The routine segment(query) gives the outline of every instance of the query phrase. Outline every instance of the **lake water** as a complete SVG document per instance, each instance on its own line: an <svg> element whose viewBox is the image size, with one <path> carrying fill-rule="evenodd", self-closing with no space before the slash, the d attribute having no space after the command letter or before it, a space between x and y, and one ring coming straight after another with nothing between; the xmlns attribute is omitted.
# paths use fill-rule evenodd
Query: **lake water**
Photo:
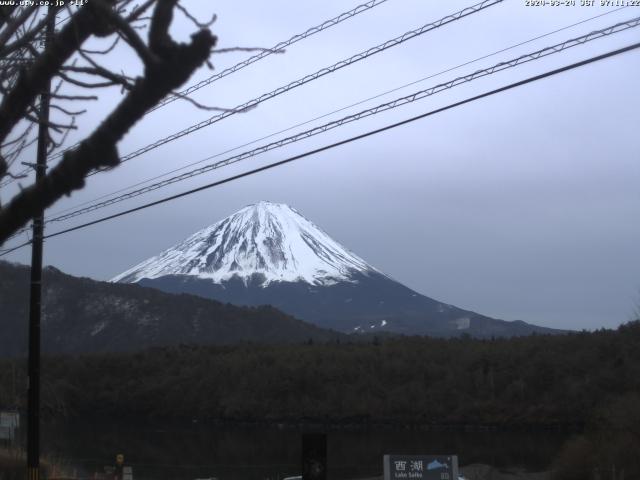
<svg viewBox="0 0 640 480"><path fill-rule="evenodd" d="M198 478L216 477L221 480L274 480L300 473L301 433L295 429L222 427L193 424L141 426L118 422L93 424L51 424L43 426L42 450L47 456L77 469L78 476L91 476L95 471L102 472L105 465L112 465L117 453L125 454L125 465L132 465L135 480L156 479L192 480ZM328 452L329 478L338 480L381 475L383 454L458 454L461 465L480 463L502 468L519 468L532 472L545 470L570 435L566 433L548 432L466 432L409 430L397 431L372 430L368 431L328 431Z"/></svg>

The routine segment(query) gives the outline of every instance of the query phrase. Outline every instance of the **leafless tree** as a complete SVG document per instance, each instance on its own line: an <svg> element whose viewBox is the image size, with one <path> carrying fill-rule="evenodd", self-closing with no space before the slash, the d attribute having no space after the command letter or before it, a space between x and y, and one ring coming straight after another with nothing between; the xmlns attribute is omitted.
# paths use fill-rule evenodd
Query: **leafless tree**
<svg viewBox="0 0 640 480"><path fill-rule="evenodd" d="M60 161L39 181L21 190L5 205L0 205L0 246L42 209L46 208L62 197L84 186L85 178L91 171L116 167L120 162L117 145L126 133L158 102L186 82L195 70L207 63L217 39L208 28L214 22L201 23L176 0L90 0L81 6L60 5L51 7L27 6L0 6L0 182L0 186L16 176L15 162L35 140L39 125L45 121L40 114L39 103L43 92L52 84L50 99L52 119L46 122L48 152L60 148L69 132L76 128L76 117L84 112L86 102L97 99L96 89L115 87L122 90L123 98L104 118L96 128L72 148L65 151ZM117 47L131 49L144 66L141 76L133 77L105 66L104 58ZM196 30L188 43L178 43L168 33L175 13L183 14L193 23ZM102 49L91 49L87 44L92 37L107 45ZM52 15L60 27L45 40ZM74 86L72 93L63 87Z"/></svg>

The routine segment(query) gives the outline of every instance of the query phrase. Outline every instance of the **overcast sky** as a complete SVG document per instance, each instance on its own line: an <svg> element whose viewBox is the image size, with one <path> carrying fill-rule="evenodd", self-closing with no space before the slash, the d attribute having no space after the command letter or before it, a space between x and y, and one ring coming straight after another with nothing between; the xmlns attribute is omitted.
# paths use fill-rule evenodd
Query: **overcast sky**
<svg viewBox="0 0 640 480"><path fill-rule="evenodd" d="M510 320L520 319L544 326L575 329L612 328L630 319L640 300L640 138L639 51L634 51L494 96L233 183L47 241L44 262L71 274L106 280L248 204L263 200L288 203L375 267L424 295L490 316ZM616 8L556 6L528 7L523 0L509 0L393 48L165 146L109 172L91 177L85 189L51 207L48 215L322 115L474 59L603 13L609 14L408 87L293 130L298 131L489 66L640 15L640 8ZM232 107L398 35L473 4L469 1L392 0L200 90L193 98L210 105ZM64 224L48 226L49 233L219 179L422 113L503 85L639 41L640 29L636 28L447 91L418 102L175 185ZM182 2L203 20L215 12L219 47L269 47L365 1L351 0L192 1ZM176 101L145 118L120 145L122 155L213 115ZM83 138L121 97L115 89L90 108L70 142ZM138 61L122 48L109 60L132 75L139 70ZM237 53L212 56L217 72L251 54ZM173 34L185 39L195 28L177 16ZM29 263L29 249L25 248L3 259ZM212 74L204 68L188 84ZM3 203L13 192L14 185L2 192Z"/></svg>

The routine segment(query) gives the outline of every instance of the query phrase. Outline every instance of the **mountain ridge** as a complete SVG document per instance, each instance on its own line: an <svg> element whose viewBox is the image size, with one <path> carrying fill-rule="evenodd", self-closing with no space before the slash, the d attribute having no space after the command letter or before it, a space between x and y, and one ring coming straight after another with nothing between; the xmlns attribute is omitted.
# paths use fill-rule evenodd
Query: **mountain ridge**
<svg viewBox="0 0 640 480"><path fill-rule="evenodd" d="M264 287L258 283L246 283L237 279L217 284L208 279L202 279L184 275L142 279L138 284L176 294L185 292L237 305L254 306L267 304L317 326L350 334L373 334L388 333L406 335L424 335L436 337L448 337L466 334L479 338L522 336L534 333L541 334L565 333L561 330L532 325L520 320L514 321L499 320L443 303L420 294L381 275L370 275L356 278L351 282L342 282L327 286L318 287L302 283L274 282Z"/></svg>
<svg viewBox="0 0 640 480"><path fill-rule="evenodd" d="M43 272L42 347L43 353L88 353L136 351L155 346L166 346L184 344L209 345L224 345L245 342L268 343L301 343L310 340L322 342L345 338L342 334L325 330L301 321L270 306L246 308L222 303L194 295L175 295L138 285L109 283L68 275L53 267L46 267ZM6 356L24 355L27 347L29 267L0 261L0 354Z"/></svg>
<svg viewBox="0 0 640 480"><path fill-rule="evenodd" d="M210 279L217 283L236 277L255 280L255 274L262 274L261 284L266 285L274 281L302 281L314 285L326 285L341 281L349 281L350 272L380 272L337 242L312 222L288 205L262 201L245 207L231 215L195 233L179 243L140 263L111 279L112 282L124 282L133 283L145 278L153 279L161 276L181 274Z"/></svg>
<svg viewBox="0 0 640 480"><path fill-rule="evenodd" d="M345 333L390 332L408 335L456 336L464 334L481 337L525 335L533 333L559 333L563 331L528 324L522 321L509 322L492 318L438 301L414 291L375 268L347 249L294 209L286 205L263 201L243 208L237 212L197 232L181 242L123 272L111 281L133 282L172 293L190 293L232 304L250 306L269 304L295 317L316 325Z"/></svg>

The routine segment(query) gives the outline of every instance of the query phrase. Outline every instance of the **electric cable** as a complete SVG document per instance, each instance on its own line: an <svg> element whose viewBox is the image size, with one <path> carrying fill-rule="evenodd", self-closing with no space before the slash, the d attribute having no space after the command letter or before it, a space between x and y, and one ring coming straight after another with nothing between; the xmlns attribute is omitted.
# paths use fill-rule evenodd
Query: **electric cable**
<svg viewBox="0 0 640 480"><path fill-rule="evenodd" d="M46 219L45 223L60 222L145 194L158 189L261 154L325 132L352 122L417 101L462 84L551 55L582 44L636 27L640 26L640 16L576 38L517 57L474 72L411 94L344 117L276 141L261 146L164 180L110 199L87 206L65 214Z"/></svg>
<svg viewBox="0 0 640 480"><path fill-rule="evenodd" d="M183 96L188 95L203 87L240 70L248 66L273 54L281 52L285 48L356 16L361 13L368 11L389 0L371 0L367 2L340 14L315 26L309 28L304 32L297 34L286 40L278 43L273 47L264 50L210 77L183 90L177 95L168 96L147 112L147 114L160 108ZM77 147L77 143L50 156L50 161L59 158L65 153L64 152ZM0 188L13 182L15 179L10 177L7 181L0 183ZM57 22L57 26L72 17L70 15L64 19ZM17 176L21 176L31 171L26 169L26 172L19 172Z"/></svg>
<svg viewBox="0 0 640 480"><path fill-rule="evenodd" d="M278 43L272 47L264 50L226 69L179 92L179 96L168 96L151 109L149 112L154 111L178 99L182 96L187 96L201 88L244 68L268 56L281 51L287 47L292 45L315 34L334 26L363 12L367 11L383 3L388 0L371 0L320 24L310 28L304 32L293 36L287 40Z"/></svg>
<svg viewBox="0 0 640 480"><path fill-rule="evenodd" d="M264 102L346 67L384 51L402 44L407 41L495 5L503 2L505 0L484 0L479 3L412 30L406 32L399 36L321 69L269 92L252 99L191 126L160 139L125 155L120 158L120 165L168 143L193 133L238 113L245 112ZM94 170L86 176L96 175L101 170ZM54 159L63 154L63 151L55 155Z"/></svg>
<svg viewBox="0 0 640 480"><path fill-rule="evenodd" d="M465 99L392 124L376 129L318 148L257 168L183 192L130 209L123 211L53 233L44 236L45 239L51 238L75 231L100 223L178 199L205 190L265 171L347 144L405 125L472 102L562 73L615 56L640 48L640 42L638 42L615 50L536 75ZM30 241L0 254L1 257L30 243Z"/></svg>
<svg viewBox="0 0 640 480"><path fill-rule="evenodd" d="M231 148L180 167L173 169L111 192L63 209L51 214L56 217L61 214L115 195L139 186L199 164L212 159L286 132L370 101L441 75L479 61L513 49L593 20L627 8L627 5L617 9L605 12L566 26L529 39L510 46L476 58L408 83L402 85L332 111L323 114L261 137Z"/></svg>
<svg viewBox="0 0 640 480"><path fill-rule="evenodd" d="M205 190L290 163L343 145L375 135L463 105L524 85L614 56L639 48L640 42L600 55L534 76L448 105L401 121L318 148L260 167L171 196L89 222L44 236L44 238L51 238L142 210L187 196Z"/></svg>

